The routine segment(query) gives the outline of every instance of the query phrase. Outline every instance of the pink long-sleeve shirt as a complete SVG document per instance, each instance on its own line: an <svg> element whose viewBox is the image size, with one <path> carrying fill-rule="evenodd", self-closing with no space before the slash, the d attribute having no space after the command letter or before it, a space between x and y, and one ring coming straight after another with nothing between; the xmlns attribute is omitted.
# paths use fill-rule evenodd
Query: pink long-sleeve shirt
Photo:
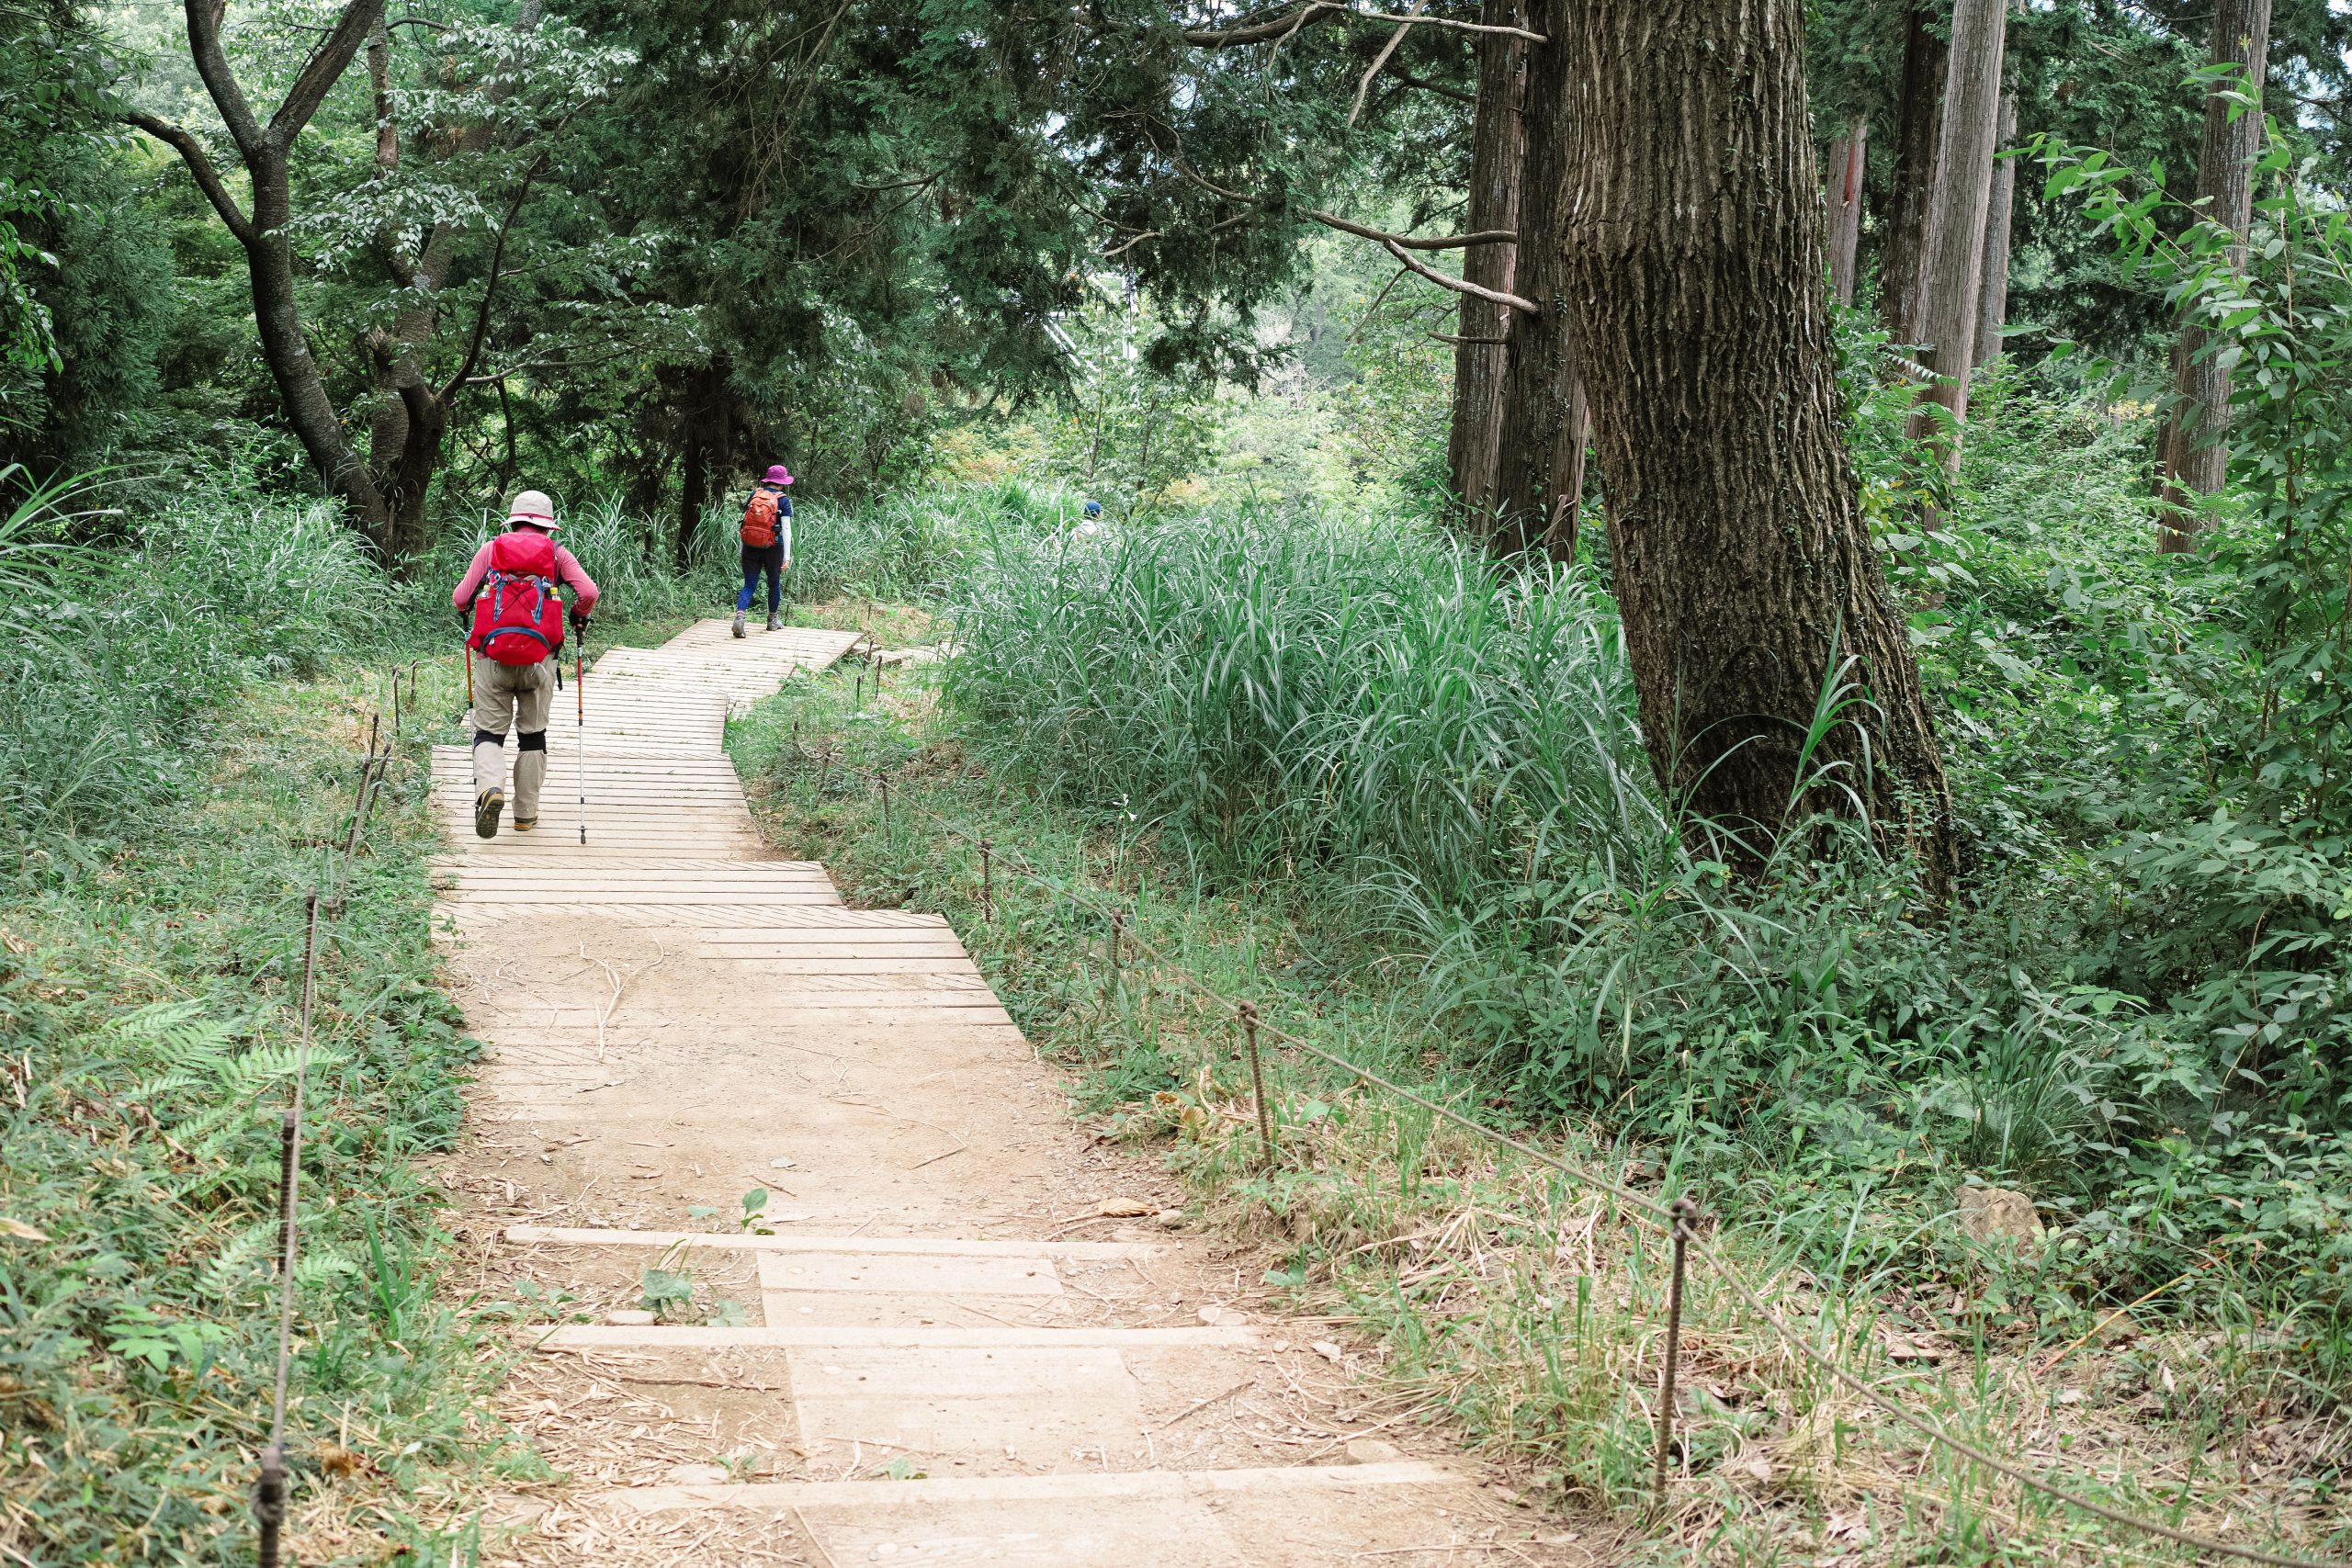
<svg viewBox="0 0 2352 1568"><path fill-rule="evenodd" d="M561 584L571 591L571 612L585 616L593 608L601 592L569 550L559 544L555 549L556 570ZM489 570L492 542L485 542L473 557L468 570L453 593L453 605L458 610L468 610L481 589Z"/></svg>

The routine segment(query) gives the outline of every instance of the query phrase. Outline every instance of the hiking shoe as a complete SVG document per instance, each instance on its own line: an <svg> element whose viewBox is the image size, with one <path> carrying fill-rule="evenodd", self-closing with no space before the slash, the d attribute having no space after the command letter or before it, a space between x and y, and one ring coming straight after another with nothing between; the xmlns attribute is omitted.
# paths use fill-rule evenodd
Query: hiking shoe
<svg viewBox="0 0 2352 1568"><path fill-rule="evenodd" d="M475 826L478 836L485 840L494 839L506 799L503 789L493 788L478 795L475 815Z"/></svg>
<svg viewBox="0 0 2352 1568"><path fill-rule="evenodd" d="M512 830L519 832L534 831L537 826L537 818L523 818L518 817L511 823Z"/></svg>
<svg viewBox="0 0 2352 1568"><path fill-rule="evenodd" d="M741 639L746 637L746 615L744 612L738 612L733 620L731 629L733 637Z"/></svg>
<svg viewBox="0 0 2352 1568"><path fill-rule="evenodd" d="M779 615L772 613L767 618L764 630L771 633L781 629L782 624Z"/></svg>

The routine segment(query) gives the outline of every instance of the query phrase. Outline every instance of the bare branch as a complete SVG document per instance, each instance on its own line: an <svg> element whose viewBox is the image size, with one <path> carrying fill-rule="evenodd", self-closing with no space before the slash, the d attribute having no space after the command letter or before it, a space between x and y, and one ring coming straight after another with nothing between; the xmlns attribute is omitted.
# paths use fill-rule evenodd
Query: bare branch
<svg viewBox="0 0 2352 1568"><path fill-rule="evenodd" d="M1227 48L1281 39L1329 15L1343 11L1347 8L1334 0L1313 0L1301 9L1267 21L1225 29L1188 29L1180 35L1184 42L1197 47Z"/></svg>
<svg viewBox="0 0 2352 1568"><path fill-rule="evenodd" d="M266 138L272 148L281 154L290 148L335 82L343 75L362 45L376 29L384 11L384 0L350 0L333 32L311 55L267 126ZM205 0L188 0L191 11Z"/></svg>
<svg viewBox="0 0 2352 1568"><path fill-rule="evenodd" d="M255 238L252 223L221 181L202 144L188 130L146 112L131 110L123 113L123 119L175 150L198 185L240 243L252 243Z"/></svg>
<svg viewBox="0 0 2352 1568"><path fill-rule="evenodd" d="M1400 71L1391 71L1389 74L1390 79L1405 86L1450 99L1466 106L1476 107L1476 99L1475 94L1422 79Z"/></svg>
<svg viewBox="0 0 2352 1568"><path fill-rule="evenodd" d="M438 394L444 402L461 386L469 383L484 344L490 314L501 276L503 255L512 226L537 177L545 169L548 156L542 152L527 168L500 225L488 268L483 293L462 362Z"/></svg>
<svg viewBox="0 0 2352 1568"><path fill-rule="evenodd" d="M416 26L445 33L451 30L450 25L416 16L407 16L386 23L387 29L406 26Z"/></svg>
<svg viewBox="0 0 2352 1568"><path fill-rule="evenodd" d="M1142 231L1113 248L1101 253L1101 259L1106 260L1117 257L1136 245L1151 239L1165 237L1164 231L1157 229L1148 229Z"/></svg>
<svg viewBox="0 0 2352 1568"><path fill-rule="evenodd" d="M1327 226L1394 247L1420 251L1445 251L1487 244L1516 244L1519 236L1512 231L1487 231L1447 237L1419 238L1402 235L1363 225L1325 211L1302 209L1304 215Z"/></svg>
<svg viewBox="0 0 2352 1568"><path fill-rule="evenodd" d="M1466 335L1451 334L1431 332L1427 334L1429 338L1442 343L1458 345L1505 345L1509 339L1499 336Z"/></svg>
<svg viewBox="0 0 2352 1568"><path fill-rule="evenodd" d="M1372 85L1407 35L1407 28L1400 26L1392 34L1363 75L1346 123L1351 129L1358 123ZM1410 13L1418 17L1426 7L1429 0L1413 0Z"/></svg>
<svg viewBox="0 0 2352 1568"><path fill-rule="evenodd" d="M1490 25L1444 17L1351 10L1349 15L1368 19L1397 23L1401 27L1430 25L1475 33L1512 36L1541 44L1549 42L1546 36L1516 27Z"/></svg>
<svg viewBox="0 0 2352 1568"><path fill-rule="evenodd" d="M1438 272L1418 260L1395 242L1383 240L1382 244L1407 268L1444 288L1512 308L1532 315L1541 315L1541 308L1532 301L1511 294L1494 290Z"/></svg>

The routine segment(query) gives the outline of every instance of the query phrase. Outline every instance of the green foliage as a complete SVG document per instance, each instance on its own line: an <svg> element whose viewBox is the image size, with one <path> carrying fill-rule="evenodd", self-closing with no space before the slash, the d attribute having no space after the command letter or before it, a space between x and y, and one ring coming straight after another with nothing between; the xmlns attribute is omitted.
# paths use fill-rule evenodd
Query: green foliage
<svg viewBox="0 0 2352 1568"><path fill-rule="evenodd" d="M977 745L1109 818L1175 826L1238 869L1328 863L1401 874L1455 897L1502 874L1601 866L1640 878L1670 843L1632 726L1623 651L1581 580L1566 575L1509 576L1473 548L1416 523L1342 523L1243 513L1204 515L1086 537L994 537L985 566L960 583L956 619L966 651L951 667L947 691L977 721Z"/></svg>
<svg viewBox="0 0 2352 1568"><path fill-rule="evenodd" d="M358 540L326 504L266 505L215 473L175 488L167 503L152 486L122 481L72 491L53 487L28 496L0 529L0 568L15 579L0 618L0 835L101 825L109 818L153 808L194 784L198 755L184 742L211 706L250 677L314 674L333 654L392 627L388 601Z"/></svg>
<svg viewBox="0 0 2352 1568"><path fill-rule="evenodd" d="M15 710L111 736L121 752L65 794L42 790L48 733L11 739L9 874L0 882L0 1212L16 1224L0 1272L0 1488L11 1504L1 1535L16 1554L40 1562L213 1562L234 1540L276 1371L278 1120L294 1068L305 908L322 843L343 836L356 761L350 716L380 693L380 680L342 657L379 638L381 583L341 553L348 536L312 508L268 506L222 489L183 495L182 532L119 533L124 518L46 516L47 538L10 538L0 563L43 615L11 622L6 636ZM340 1438L385 1477L369 1526L395 1537L428 1537L398 1497L480 1443L466 1423L479 1348L454 1311L434 1301L437 1194L423 1182L416 1156L447 1147L459 1124L458 1075L472 1053L435 976L425 858L435 843L414 731L384 784L378 818L322 941L309 1093L291 1427L301 1507L343 1507L315 1464L319 1445ZM322 671L321 686L289 679L302 666Z"/></svg>

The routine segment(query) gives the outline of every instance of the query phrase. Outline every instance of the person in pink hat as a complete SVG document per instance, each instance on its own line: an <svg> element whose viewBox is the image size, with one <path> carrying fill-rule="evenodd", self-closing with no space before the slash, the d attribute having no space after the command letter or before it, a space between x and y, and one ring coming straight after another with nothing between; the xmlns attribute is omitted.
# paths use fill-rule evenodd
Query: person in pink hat
<svg viewBox="0 0 2352 1568"><path fill-rule="evenodd" d="M781 578L792 562L792 503L783 491L795 481L786 467L779 464L771 466L747 499L741 527L741 569L743 578L731 632L737 639L746 636L746 618L763 572L767 578L767 632L780 627Z"/></svg>
<svg viewBox="0 0 2352 1568"><path fill-rule="evenodd" d="M514 768L514 829L527 832L537 827L540 792L547 767L546 735L566 617L575 632L583 630L600 592L571 552L552 542L557 522L546 493L525 490L510 507L507 531L481 545L453 593L453 604L467 629L475 731L472 749L477 833L483 839L494 838L506 800L505 734L511 726L517 734L517 754ZM567 613L558 588L571 592Z"/></svg>

